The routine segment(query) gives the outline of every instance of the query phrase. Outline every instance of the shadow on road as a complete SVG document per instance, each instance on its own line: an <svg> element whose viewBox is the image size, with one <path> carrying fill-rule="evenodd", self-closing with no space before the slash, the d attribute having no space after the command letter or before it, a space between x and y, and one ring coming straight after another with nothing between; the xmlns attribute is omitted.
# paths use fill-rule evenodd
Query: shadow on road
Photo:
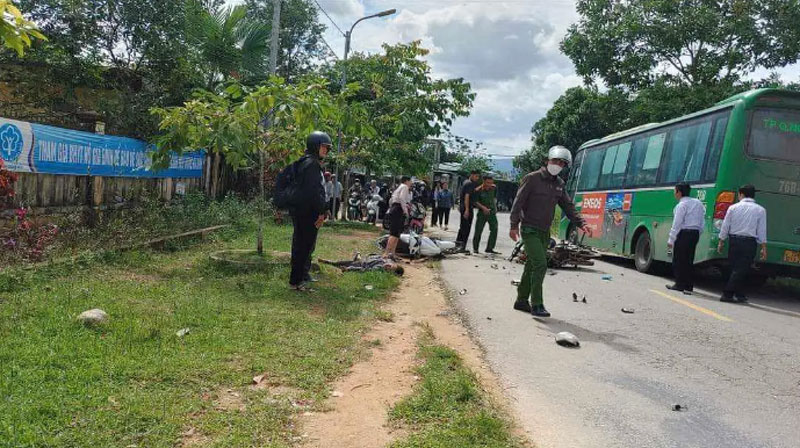
<svg viewBox="0 0 800 448"><path fill-rule="evenodd" d="M581 341L597 342L602 343L618 351L626 353L639 353L640 351L637 347L620 341L629 339L625 336L611 332L596 332L574 324L563 321L564 320L550 318L546 319L534 318L536 322L545 327L554 334L564 331L567 331L575 335Z"/></svg>

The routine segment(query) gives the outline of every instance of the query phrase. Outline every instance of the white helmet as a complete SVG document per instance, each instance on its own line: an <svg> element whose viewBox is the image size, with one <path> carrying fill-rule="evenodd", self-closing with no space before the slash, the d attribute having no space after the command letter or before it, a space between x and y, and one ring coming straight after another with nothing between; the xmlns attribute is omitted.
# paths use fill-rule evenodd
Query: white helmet
<svg viewBox="0 0 800 448"><path fill-rule="evenodd" d="M572 156L570 151L566 148L562 146L558 145L550 148L548 152L548 160L561 160L565 161L569 166L572 162Z"/></svg>

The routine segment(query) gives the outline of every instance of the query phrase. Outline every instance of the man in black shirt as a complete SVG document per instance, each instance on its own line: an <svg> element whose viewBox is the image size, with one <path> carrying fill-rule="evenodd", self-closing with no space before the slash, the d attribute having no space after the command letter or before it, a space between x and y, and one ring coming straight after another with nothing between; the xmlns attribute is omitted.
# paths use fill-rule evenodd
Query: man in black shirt
<svg viewBox="0 0 800 448"><path fill-rule="evenodd" d="M291 209L294 229L292 240L290 286L294 289L300 291L307 291L306 283L314 280L310 277L310 270L312 257L316 244L319 229L324 222L326 205L323 172L320 161L325 158L331 147L331 139L326 133L316 131L308 136L305 154L298 162L296 175L297 195L302 201Z"/></svg>
<svg viewBox="0 0 800 448"><path fill-rule="evenodd" d="M481 175L480 171L473 169L469 178L462 186L460 194L459 207L460 217L461 215L460 225L456 243L461 250L465 250L472 226L473 215L472 211L473 205L471 201L471 195L478 186L478 181Z"/></svg>

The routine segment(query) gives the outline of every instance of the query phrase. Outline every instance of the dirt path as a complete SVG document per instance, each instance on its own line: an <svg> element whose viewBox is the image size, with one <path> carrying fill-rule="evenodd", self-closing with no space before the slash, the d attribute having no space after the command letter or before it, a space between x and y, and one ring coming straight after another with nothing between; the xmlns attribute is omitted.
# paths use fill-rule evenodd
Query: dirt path
<svg viewBox="0 0 800 448"><path fill-rule="evenodd" d="M415 375L418 330L418 324L426 324L430 326L438 342L457 351L495 401L502 404L506 399L497 379L484 362L481 351L470 338L465 328L459 323L455 312L451 310L434 270L424 265L415 264L406 267L406 277L387 308L394 316L394 322L381 322L363 338L367 341L380 341L368 360L355 365L349 374L333 385L334 395L326 404L332 411L307 415L301 421L307 448L333 447L350 448L383 448L404 434L388 426L388 409L410 392L418 379Z"/></svg>

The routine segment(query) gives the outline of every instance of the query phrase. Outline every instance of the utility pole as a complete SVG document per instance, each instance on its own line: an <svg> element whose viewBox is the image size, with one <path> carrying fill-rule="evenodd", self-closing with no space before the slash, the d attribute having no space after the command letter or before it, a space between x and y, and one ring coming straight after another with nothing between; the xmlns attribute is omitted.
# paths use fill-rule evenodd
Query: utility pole
<svg viewBox="0 0 800 448"><path fill-rule="evenodd" d="M347 32L343 33L345 38L345 46L342 64L342 74L341 87L343 91L347 83L347 63L348 57L351 47L351 40L353 31L358 24L363 21L368 19L384 17L395 14L397 9L390 9L378 13L363 17L356 21ZM337 161L335 173L336 173L336 183L333 187L335 193L339 180L339 166L340 162L339 157L341 154L343 135L341 126L337 133ZM333 203L333 211L335 215L338 197L334 196ZM346 217L346 210L342 211L344 217ZM337 220L337 216L334 216L333 220Z"/></svg>
<svg viewBox="0 0 800 448"><path fill-rule="evenodd" d="M280 33L281 0L273 0L273 18L270 43L270 74L274 76L277 72L277 68ZM259 151L260 167L260 174L259 172L261 197L264 202L261 207L261 216L257 239L257 254L263 255L264 210L266 206L265 175L265 157L263 149ZM274 125L274 123L269 123L269 126Z"/></svg>
<svg viewBox="0 0 800 448"><path fill-rule="evenodd" d="M274 75L277 71L277 63L280 39L280 28L281 6L281 0L273 0L273 13L272 30L270 42L271 46L270 57L270 72Z"/></svg>

